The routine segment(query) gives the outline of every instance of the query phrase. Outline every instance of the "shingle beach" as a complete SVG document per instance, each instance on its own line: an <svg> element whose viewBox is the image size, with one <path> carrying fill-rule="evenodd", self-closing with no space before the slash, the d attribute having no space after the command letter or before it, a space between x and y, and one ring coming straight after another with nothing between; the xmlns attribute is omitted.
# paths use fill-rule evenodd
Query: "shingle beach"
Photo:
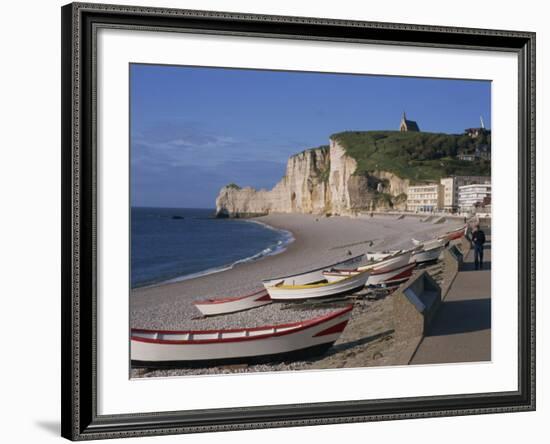
<svg viewBox="0 0 550 444"><path fill-rule="evenodd" d="M422 222L421 218L413 216L398 219L397 215L364 215L355 217L339 216L330 217L296 214L274 214L253 220L292 232L294 240L283 253L250 262L236 265L232 269L192 279L133 289L130 296L130 327L173 330L251 327L298 321L322 315L335 309L339 303L299 304L274 303L251 310L204 319L192 303L197 300L246 294L262 287L261 280L313 269L373 250L395 249L412 247L411 238L426 240L458 227L464 223L459 219L449 219L437 224ZM391 295L367 293L354 296L355 306L351 320L341 337L327 354L313 360L273 364L209 367L211 368L158 370L132 369L132 377L151 377L195 374L220 374L234 372L265 371L317 368L336 368L391 364L393 355L397 352L392 336Z"/></svg>

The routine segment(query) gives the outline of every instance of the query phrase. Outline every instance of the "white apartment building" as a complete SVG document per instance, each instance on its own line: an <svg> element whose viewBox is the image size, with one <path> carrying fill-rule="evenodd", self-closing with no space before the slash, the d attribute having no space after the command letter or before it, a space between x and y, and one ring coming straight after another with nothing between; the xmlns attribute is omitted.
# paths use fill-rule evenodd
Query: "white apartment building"
<svg viewBox="0 0 550 444"><path fill-rule="evenodd" d="M459 205L458 201L459 187L467 185L490 183L491 179L490 176L451 176L440 180L441 185L444 187L443 196L443 210L450 212L454 212L458 209Z"/></svg>
<svg viewBox="0 0 550 444"><path fill-rule="evenodd" d="M440 184L431 184L425 185L409 186L407 192L407 210L415 212L431 212L440 211L443 206L443 186Z"/></svg>
<svg viewBox="0 0 550 444"><path fill-rule="evenodd" d="M483 184L475 184L460 186L459 188L458 205L461 211L469 211L473 209L478 205L482 205L486 198L491 198L491 183L485 183Z"/></svg>

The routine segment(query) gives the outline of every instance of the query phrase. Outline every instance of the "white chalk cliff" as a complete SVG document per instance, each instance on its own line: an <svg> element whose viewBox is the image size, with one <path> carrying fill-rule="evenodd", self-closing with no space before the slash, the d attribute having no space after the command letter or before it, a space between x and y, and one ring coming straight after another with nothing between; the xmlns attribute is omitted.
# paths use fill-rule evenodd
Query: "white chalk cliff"
<svg viewBox="0 0 550 444"><path fill-rule="evenodd" d="M240 187L233 184L223 187L220 191L216 200L216 214L220 217L247 217L272 213L343 214L353 214L361 210L373 210L387 205L387 200L379 200L380 192L395 196L405 192L409 182L389 172L378 171L368 175L353 175L357 167L356 161L346 154L345 150L337 140L331 138L329 146L308 150L292 156L288 159L285 176L270 190L256 190L250 187Z"/></svg>

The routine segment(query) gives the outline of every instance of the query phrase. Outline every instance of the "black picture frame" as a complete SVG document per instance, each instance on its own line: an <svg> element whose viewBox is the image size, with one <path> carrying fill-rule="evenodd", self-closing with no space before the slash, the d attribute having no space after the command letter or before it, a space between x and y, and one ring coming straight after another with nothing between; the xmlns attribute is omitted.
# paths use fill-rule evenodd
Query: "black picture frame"
<svg viewBox="0 0 550 444"><path fill-rule="evenodd" d="M62 436L76 440L293 426L525 411L535 410L535 33L525 32L295 17L274 16L80 3L73 3L62 7L62 79L62 330ZM96 161L95 38L98 27L206 33L347 42L511 52L517 54L519 69L519 131L518 148L519 170L519 194L518 345L518 391L378 400L328 402L322 403L126 414L103 416L97 414L96 347Z"/></svg>

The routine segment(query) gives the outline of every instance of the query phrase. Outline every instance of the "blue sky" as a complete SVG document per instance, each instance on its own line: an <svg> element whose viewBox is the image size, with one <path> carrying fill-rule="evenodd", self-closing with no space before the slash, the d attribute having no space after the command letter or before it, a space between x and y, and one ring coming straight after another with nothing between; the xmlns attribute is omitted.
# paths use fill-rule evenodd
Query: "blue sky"
<svg viewBox="0 0 550 444"><path fill-rule="evenodd" d="M290 72L132 64L130 68L131 122L131 206L214 208L216 195L221 187L230 182L257 188L270 188L283 176L287 159L290 155L312 147L327 144L330 134L347 130L397 130L403 110L408 118L417 121L422 131L460 133L466 128L479 126L479 115L483 116L486 127L490 128L490 82L336 74Z"/></svg>

